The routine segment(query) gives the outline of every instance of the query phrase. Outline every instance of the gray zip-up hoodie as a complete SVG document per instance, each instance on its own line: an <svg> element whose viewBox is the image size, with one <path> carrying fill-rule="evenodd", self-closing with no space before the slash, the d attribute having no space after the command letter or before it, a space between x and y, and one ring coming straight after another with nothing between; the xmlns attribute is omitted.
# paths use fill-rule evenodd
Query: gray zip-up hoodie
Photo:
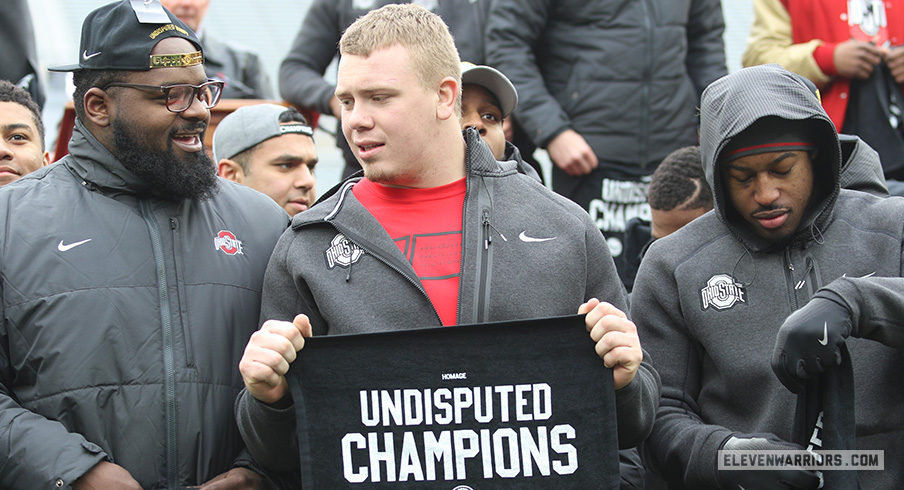
<svg viewBox="0 0 904 490"><path fill-rule="evenodd" d="M520 172L516 161L497 162L475 129L466 130L467 192L464 204L458 323L476 323L574 314L582 302L594 297L626 309L624 293L604 239L587 214L574 203L546 189L539 181ZM351 192L355 179L343 183L336 193L296 217L274 250L265 278L261 319L291 320L299 312L309 316L315 335L357 333L441 326L440 319L415 272L394 241ZM292 410L273 410L244 393L237 402L237 418L250 451L261 464L279 470L298 466L297 448L290 452L293 436ZM659 380L646 358L632 383L617 392L618 434L621 448L634 447L647 435L658 402ZM532 242L518 237L524 236L552 239Z"/></svg>
<svg viewBox="0 0 904 490"><path fill-rule="evenodd" d="M854 365L858 448L885 450L886 471L860 471L863 488L896 488L900 485L904 446L900 442L904 434L904 392L894 378L904 370L900 317L904 319L904 282L901 278L904 231L904 200L839 189L841 159L837 133L819 103L795 76L774 64L746 69L715 82L704 92L701 110L703 162L708 181L714 190L715 209L650 247L638 273L632 300L632 316L663 380L662 398L653 431L645 444L645 460L675 488L718 488L716 455L723 442L734 433L768 432L790 441L796 397L779 383L770 366L776 334L784 319L822 288L842 298L853 312L854 330L848 342ZM815 121L819 128L819 155L814 163L814 195L795 236L785 244L774 244L757 237L731 209L722 184L718 156L728 142L758 119L768 116ZM893 347L856 337L879 339ZM727 96L743 89L745 96Z"/></svg>

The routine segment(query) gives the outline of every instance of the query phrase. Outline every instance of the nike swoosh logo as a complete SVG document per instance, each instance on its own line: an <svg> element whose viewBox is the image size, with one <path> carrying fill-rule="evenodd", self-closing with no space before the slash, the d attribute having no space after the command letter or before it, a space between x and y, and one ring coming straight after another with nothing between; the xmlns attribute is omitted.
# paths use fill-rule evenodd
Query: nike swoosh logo
<svg viewBox="0 0 904 490"><path fill-rule="evenodd" d="M824 334L822 339L818 340L819 343L824 346L827 345L828 340L827 337L827 322L825 322L824 325Z"/></svg>
<svg viewBox="0 0 904 490"><path fill-rule="evenodd" d="M100 55L101 53L100 51L92 54L90 55L87 54L87 50L86 49L83 53L83 60L87 60L96 56Z"/></svg>
<svg viewBox="0 0 904 490"><path fill-rule="evenodd" d="M93 239L87 239L69 244L64 244L62 240L60 242L57 247L60 252L65 252L86 243Z"/></svg>
<svg viewBox="0 0 904 490"><path fill-rule="evenodd" d="M556 239L558 237L542 238L537 238L526 235L526 231L522 231L520 235L519 234L519 239L525 242L531 243L532 242L544 242Z"/></svg>
<svg viewBox="0 0 904 490"><path fill-rule="evenodd" d="M861 278L868 278L874 276L876 273L876 271L874 271L870 273L860 277ZM845 273L840 277L844 278L846 277L846 273Z"/></svg>

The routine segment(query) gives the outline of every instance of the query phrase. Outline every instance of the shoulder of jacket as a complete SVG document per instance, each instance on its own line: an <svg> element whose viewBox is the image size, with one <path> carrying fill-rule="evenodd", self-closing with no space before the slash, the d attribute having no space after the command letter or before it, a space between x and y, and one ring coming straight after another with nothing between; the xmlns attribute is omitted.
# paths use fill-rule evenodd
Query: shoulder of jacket
<svg viewBox="0 0 904 490"><path fill-rule="evenodd" d="M217 195L213 200L218 206L224 203L228 203L232 208L249 214L253 216L262 213L268 213L277 217L288 216L285 210L280 207L277 203L267 196L247 186L233 182L223 178L218 178L220 187Z"/></svg>

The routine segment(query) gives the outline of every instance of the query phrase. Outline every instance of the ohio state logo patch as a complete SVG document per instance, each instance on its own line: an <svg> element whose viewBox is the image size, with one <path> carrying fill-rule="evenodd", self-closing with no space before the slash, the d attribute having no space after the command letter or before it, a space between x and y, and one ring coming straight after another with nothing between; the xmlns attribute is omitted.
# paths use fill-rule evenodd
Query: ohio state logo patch
<svg viewBox="0 0 904 490"><path fill-rule="evenodd" d="M331 240L330 247L324 252L327 265L330 270L338 266L346 268L360 259L364 254L364 250L360 247L347 239L343 234L339 233Z"/></svg>
<svg viewBox="0 0 904 490"><path fill-rule="evenodd" d="M214 238L215 249L223 252L228 255L232 255L243 254L242 247L242 241L237 239L235 235L231 231L225 230L220 230Z"/></svg>
<svg viewBox="0 0 904 490"><path fill-rule="evenodd" d="M701 291L702 309L705 310L710 307L719 310L729 309L739 303L746 303L746 290L744 286L729 275L725 274L719 274L713 276L707 281L706 286Z"/></svg>

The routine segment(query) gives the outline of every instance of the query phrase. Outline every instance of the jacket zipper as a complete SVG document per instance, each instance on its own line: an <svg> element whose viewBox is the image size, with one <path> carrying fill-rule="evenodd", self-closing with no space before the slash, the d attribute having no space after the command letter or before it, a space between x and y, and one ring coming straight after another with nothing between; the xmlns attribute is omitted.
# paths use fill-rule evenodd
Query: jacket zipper
<svg viewBox="0 0 904 490"><path fill-rule="evenodd" d="M503 241L507 241L504 235L493 226L490 219L490 209L485 207L482 211L483 246L481 253L480 269L478 283L477 323L485 323L489 317L489 284L491 280L491 258L490 247L492 244L492 236L494 231L499 234Z"/></svg>
<svg viewBox="0 0 904 490"><path fill-rule="evenodd" d="M795 270L791 258L791 250L788 246L785 250L784 258L786 267L785 272L786 284L789 285L789 296L792 312L797 310L799 306L796 293L796 282L794 279L793 274Z"/></svg>
<svg viewBox="0 0 904 490"><path fill-rule="evenodd" d="M167 482L169 488L175 488L178 484L178 454L176 420L175 371L173 328L171 318L165 262L160 235L160 231L153 217L153 213L146 201L141 201L140 209L151 234L152 244L157 269L158 289L164 346L163 350L165 373L165 416L167 447Z"/></svg>

